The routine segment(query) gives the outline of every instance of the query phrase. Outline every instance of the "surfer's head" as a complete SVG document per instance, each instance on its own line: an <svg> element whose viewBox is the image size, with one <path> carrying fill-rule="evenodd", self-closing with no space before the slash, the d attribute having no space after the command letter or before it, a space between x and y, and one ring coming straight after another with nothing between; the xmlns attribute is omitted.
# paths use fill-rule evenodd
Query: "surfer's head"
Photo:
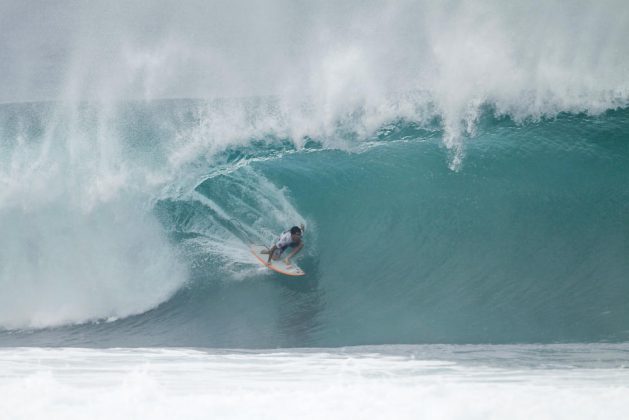
<svg viewBox="0 0 629 420"><path fill-rule="evenodd" d="M292 239L294 242L298 242L300 241L302 236L302 232L300 228L296 226L293 226L290 230L291 235Z"/></svg>

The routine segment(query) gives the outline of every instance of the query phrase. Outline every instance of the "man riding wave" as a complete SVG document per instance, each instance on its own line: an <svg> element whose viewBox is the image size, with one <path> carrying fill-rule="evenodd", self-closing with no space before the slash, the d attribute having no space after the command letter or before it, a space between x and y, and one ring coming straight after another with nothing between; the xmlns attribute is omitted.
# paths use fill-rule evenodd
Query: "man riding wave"
<svg viewBox="0 0 629 420"><path fill-rule="evenodd" d="M290 265L290 259L303 249L304 244L302 237L305 229L302 223L301 227L294 226L280 235L278 239L270 249L261 251L262 254L267 254L269 255L267 263L270 265L272 260L279 260L283 252L288 248L292 248L291 253L284 259L285 265Z"/></svg>

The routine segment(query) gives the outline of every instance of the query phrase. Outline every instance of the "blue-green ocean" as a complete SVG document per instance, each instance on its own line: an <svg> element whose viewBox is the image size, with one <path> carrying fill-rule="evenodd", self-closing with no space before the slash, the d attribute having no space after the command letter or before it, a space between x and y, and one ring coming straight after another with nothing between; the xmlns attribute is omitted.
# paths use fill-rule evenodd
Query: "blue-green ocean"
<svg viewBox="0 0 629 420"><path fill-rule="evenodd" d="M327 139L308 138L298 147L288 139L270 136L246 138L205 157L196 155L171 174L161 168L172 164L174 130L197 130L199 110L209 105L198 101L164 101L122 106L113 130L122 135L112 153L124 159L99 169L92 156L108 153L102 149L74 158L71 144L56 145L56 137L43 129L50 105L5 105L1 107L6 165L29 166L32 172L16 185L20 198L7 193L6 201L17 200L1 210L3 308L1 341L6 345L75 346L315 347L376 344L617 342L628 340L629 203L629 109L610 110L596 116L562 113L551 119L518 123L485 109L473 136L465 139L461 164L452 169L452 152L442 144L444 133L437 118L423 125L401 119L382 126L367 138L348 133L343 148L326 146ZM250 243L271 244L282 230L301 223L306 224L305 249L296 260L308 275L302 278L284 277L261 268L247 250ZM33 150L41 154L46 146L61 164L32 168ZM93 135L90 105L81 110L86 137Z"/></svg>

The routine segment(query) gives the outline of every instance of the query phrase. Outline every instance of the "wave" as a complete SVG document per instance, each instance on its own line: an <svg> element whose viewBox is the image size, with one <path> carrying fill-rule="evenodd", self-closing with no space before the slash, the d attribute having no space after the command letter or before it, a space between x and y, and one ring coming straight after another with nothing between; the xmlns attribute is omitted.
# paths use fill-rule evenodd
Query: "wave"
<svg viewBox="0 0 629 420"><path fill-rule="evenodd" d="M555 116L562 112L596 114L629 104L628 57L629 18L623 1L573 2L550 1L540 5L489 0L472 5L461 0L438 4L431 1L371 2L353 1L340 4L297 5L287 0L275 0L262 8L239 2L218 2L212 7L191 0L175 7L168 2L117 2L113 5L43 5L38 13L30 13L28 6L3 5L0 13L8 21L21 23L3 26L2 92L0 103L50 100L68 102L88 101L101 103L106 107L127 100L151 101L171 98L244 98L271 96L279 99L271 112L277 116L256 121L255 129L281 131L298 144L305 137L332 137L345 125L362 138L396 117L419 122L440 115L444 132L443 142L453 153L451 164L455 169L463 156L463 138L475 131L475 122L485 104L490 103L500 115L508 115L517 120ZM242 129L252 128L246 112L234 108L212 114L211 130L218 135L239 132L238 139L248 139ZM200 152L189 145L179 155Z"/></svg>
<svg viewBox="0 0 629 420"><path fill-rule="evenodd" d="M44 300L51 306L43 318L65 324L69 318L58 317L59 297L76 288L98 290L114 281L118 286L113 296L134 308L114 311L113 319L149 309L133 301L140 297L152 301L153 310L111 322L62 327L42 331L5 333L3 341L14 343L62 343L66 345L171 345L230 347L323 346L394 343L436 343L590 342L626 340L625 276L627 271L626 188L628 109L597 116L563 114L554 119L525 124L488 114L479 120L476 136L467 142L465 162L457 172L448 169L449 151L442 145L443 130L404 122L388 125L351 149L331 149L314 140L300 150L279 138L229 147L212 157L213 165L189 164L198 171L184 183L160 185L140 218L129 212L122 239L114 234L108 239L118 254L106 254L107 261L133 261L133 266L101 275L98 284L75 275L68 283L53 282L45 271L36 272L44 288L28 285L16 302L31 299L30 308L6 300L3 327L46 326L33 321ZM268 242L285 227L301 222L307 225L306 248L299 262L309 275L304 282L296 283L261 270L247 252L248 242ZM80 296L66 300L86 311L71 322L105 319L115 306L105 301L103 315L91 298ZM166 238L166 254L127 258L128 235L139 235L143 247L151 253L162 241L150 240L152 234ZM99 243L104 239L96 232L109 231L117 222L104 218L84 234ZM24 263L24 272L3 277L3 288L11 289L32 266ZM55 245L56 236L37 223L31 225L45 241ZM157 221L148 233L130 223L148 219ZM27 241L12 233L2 235L4 246ZM44 206L34 213L44 221L57 215ZM85 214L88 220L109 207L105 203ZM108 202L119 212L126 209L118 198ZM148 278L140 270L147 265L153 269ZM168 268L185 267L174 276ZM163 284L163 290L151 290L154 284ZM80 264L72 269L79 273L86 268ZM132 289L135 280L143 286ZM82 248L84 258L90 247Z"/></svg>
<svg viewBox="0 0 629 420"><path fill-rule="evenodd" d="M414 1L300 5L278 0L260 7L220 1L212 7L192 1L173 7L169 2L53 5L0 5L2 20L21 23L1 25L0 52L0 215L0 327L7 331L54 328L23 336L39 340L76 327L89 343L145 342L259 346L317 344L587 340L622 339L626 314L619 302L626 251L626 127L629 87L627 76L629 14L621 1L530 4L487 1L479 3ZM268 243L283 228L304 221L308 226L308 247L301 259L310 278L300 287L262 275L249 261L245 243L255 240ZM162 330L197 322L194 328L167 333ZM135 326L152 326L145 334Z"/></svg>

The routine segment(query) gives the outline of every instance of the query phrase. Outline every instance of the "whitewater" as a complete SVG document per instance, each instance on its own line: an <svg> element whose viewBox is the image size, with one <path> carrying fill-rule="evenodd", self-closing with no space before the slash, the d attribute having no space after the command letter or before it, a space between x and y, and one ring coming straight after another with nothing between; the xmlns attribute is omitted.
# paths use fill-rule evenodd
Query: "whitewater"
<svg viewBox="0 0 629 420"><path fill-rule="evenodd" d="M342 2L151 1L93 3L71 0L52 3L10 0L0 3L0 390L0 418L199 418L378 417L413 418L623 418L629 399L629 284L629 9L623 1L517 2L348 1ZM308 276L297 280L266 271L249 252L249 243L270 244L283 229L304 223L306 247L296 259Z"/></svg>

